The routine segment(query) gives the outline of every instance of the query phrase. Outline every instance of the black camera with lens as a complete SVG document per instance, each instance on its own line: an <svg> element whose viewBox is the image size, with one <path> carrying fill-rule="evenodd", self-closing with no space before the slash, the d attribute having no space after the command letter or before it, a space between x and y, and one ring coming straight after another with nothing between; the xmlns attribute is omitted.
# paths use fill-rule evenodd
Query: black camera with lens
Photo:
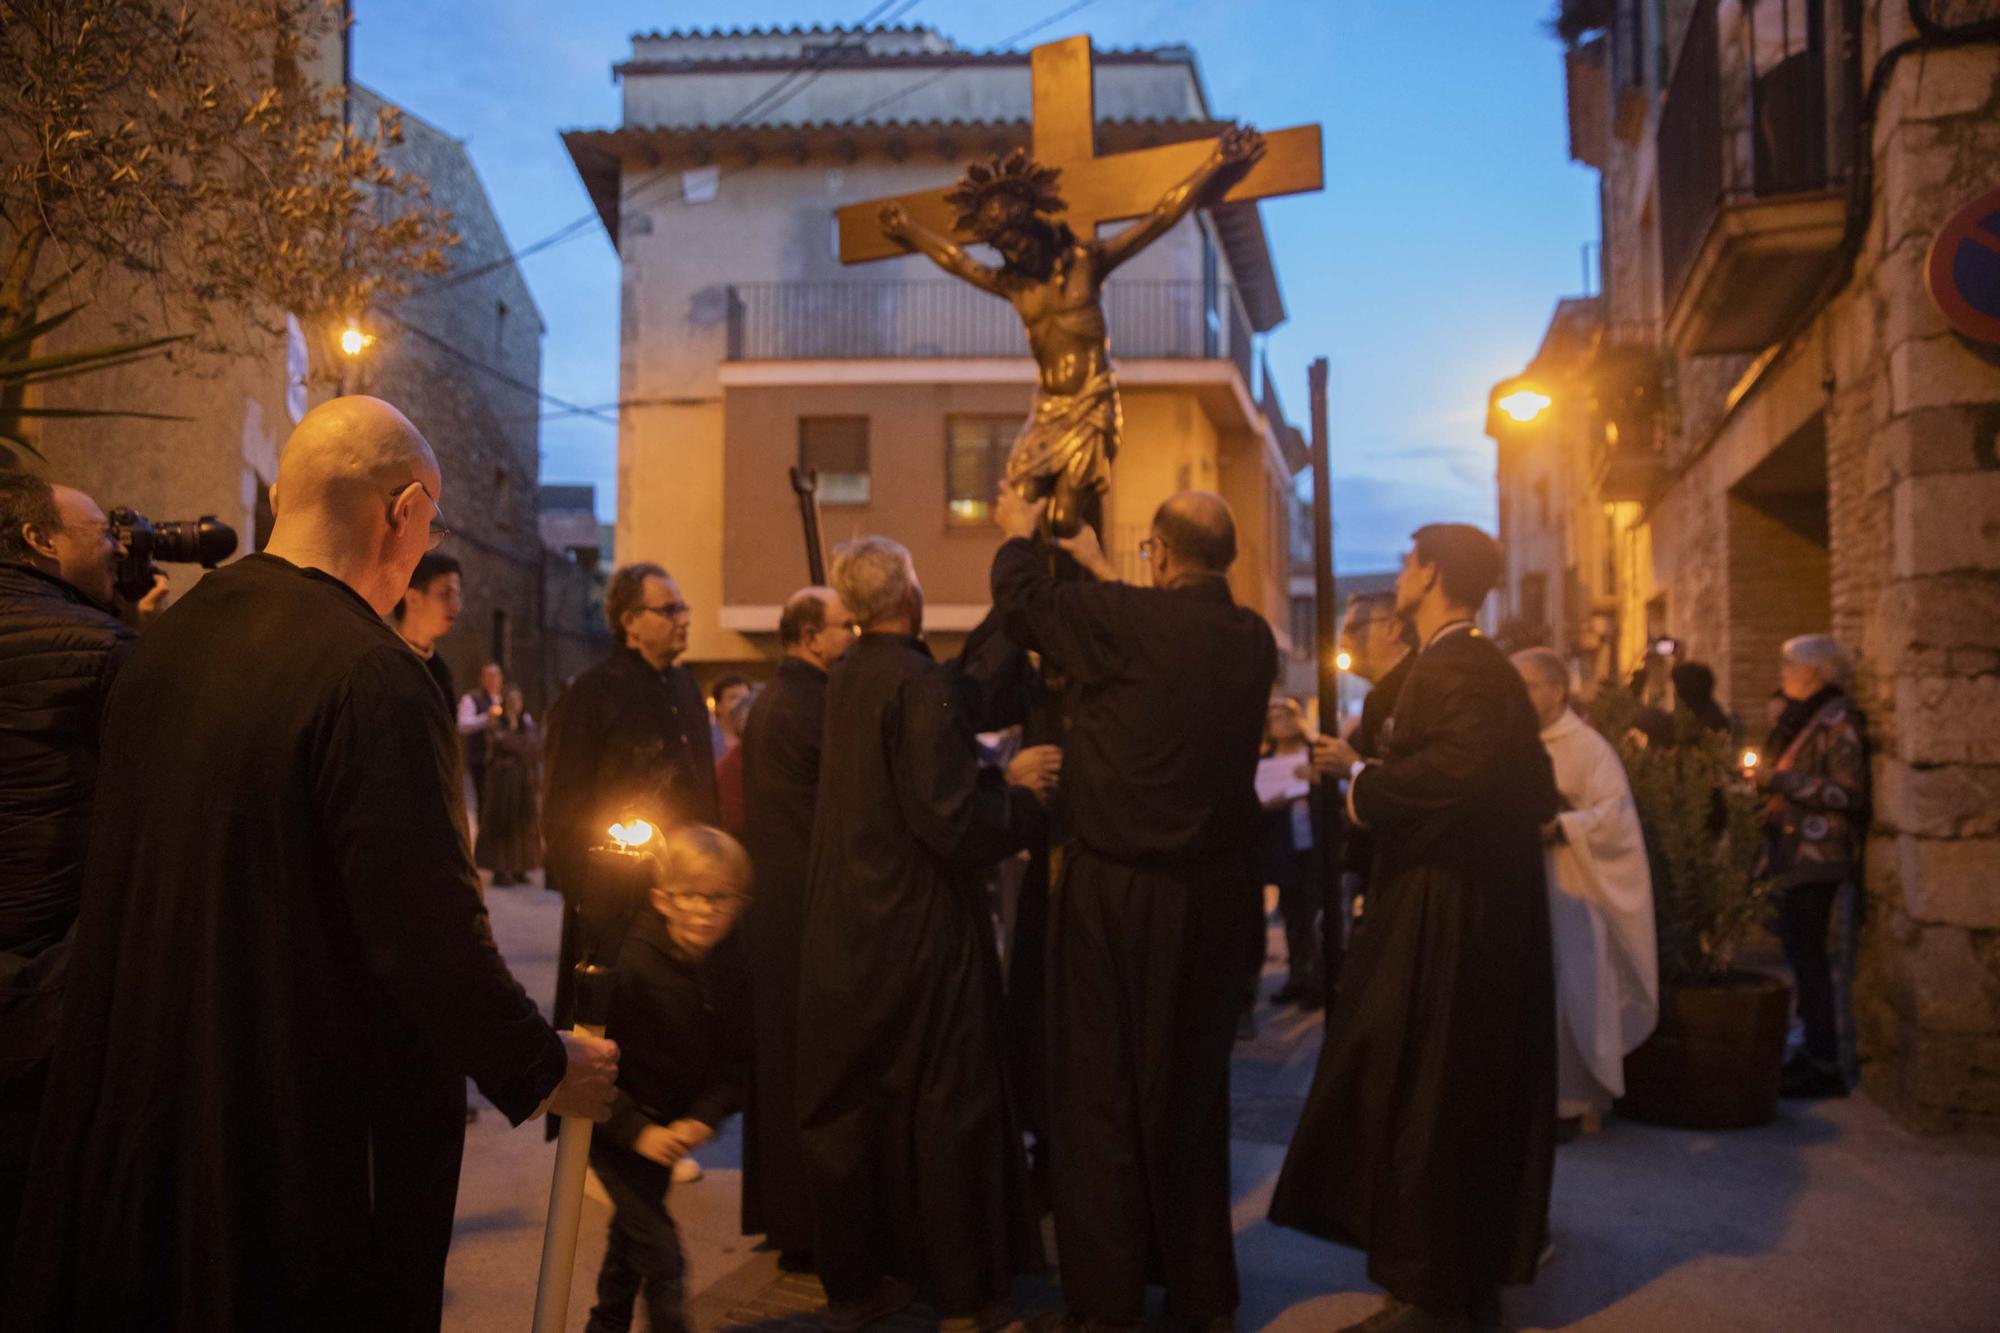
<svg viewBox="0 0 2000 1333"><path fill-rule="evenodd" d="M135 602L152 590L155 576L154 561L196 564L212 569L235 552L239 540L234 529L208 514L195 520L154 523L130 507L116 507L108 514L112 536L123 548L117 564L116 589L127 599Z"/></svg>

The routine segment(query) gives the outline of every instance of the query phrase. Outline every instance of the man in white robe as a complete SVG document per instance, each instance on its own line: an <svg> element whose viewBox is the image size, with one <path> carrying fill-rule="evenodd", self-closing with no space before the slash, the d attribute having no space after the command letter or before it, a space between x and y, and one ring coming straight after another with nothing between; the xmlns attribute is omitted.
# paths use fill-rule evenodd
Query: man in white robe
<svg viewBox="0 0 2000 1333"><path fill-rule="evenodd" d="M1541 739L1551 759L1563 809L1544 831L1557 985L1558 1061L1558 1116L1581 1119L1583 1129L1592 1132L1623 1089L1623 1058L1652 1032L1658 1016L1658 985L1652 888L1643 837L1625 772L1612 744L1570 710L1568 666L1552 650L1536 647L1513 655L1542 723Z"/></svg>

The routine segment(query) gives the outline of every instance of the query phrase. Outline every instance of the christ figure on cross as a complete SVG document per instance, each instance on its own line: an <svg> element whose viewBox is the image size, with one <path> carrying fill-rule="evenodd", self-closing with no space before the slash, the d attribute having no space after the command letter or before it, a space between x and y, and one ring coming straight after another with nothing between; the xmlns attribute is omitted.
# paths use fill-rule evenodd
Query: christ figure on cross
<svg viewBox="0 0 2000 1333"><path fill-rule="evenodd" d="M956 242L913 221L901 203L887 203L879 210L883 235L923 254L949 273L1010 302L1025 326L1039 381L1033 408L1009 455L1004 482L1032 500L1048 497L1047 524L1054 536L1073 536L1083 525L1098 527L1122 423L1101 292L1111 272L1161 236L1197 206L1235 185L1264 153L1264 138L1254 129L1236 126L1223 134L1208 157L1133 224L1105 241L1075 235L1064 219L1066 204L1058 192L1060 168L1038 165L1020 148L987 164L973 164L945 200L958 211L956 230L992 245L1005 261L998 269L979 262Z"/></svg>

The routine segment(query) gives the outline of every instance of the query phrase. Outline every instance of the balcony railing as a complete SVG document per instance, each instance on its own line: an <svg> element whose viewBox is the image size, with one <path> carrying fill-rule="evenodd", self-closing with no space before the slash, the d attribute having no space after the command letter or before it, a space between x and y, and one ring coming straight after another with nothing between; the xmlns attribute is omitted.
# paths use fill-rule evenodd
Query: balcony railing
<svg viewBox="0 0 2000 1333"><path fill-rule="evenodd" d="M1016 357L1028 354L1020 319L1006 302L958 281L874 282L817 282L740 284L728 288L727 356L731 361L770 360ZM1230 358L1248 386L1252 384L1251 329L1236 291L1227 283L1209 289L1199 282L1116 280L1105 286L1103 301L1114 357L1182 359Z"/></svg>
<svg viewBox="0 0 2000 1333"><path fill-rule="evenodd" d="M1825 7L1815 0L1769 0L1732 6L1733 19L1723 24L1718 0L1698 0L1662 107L1657 138L1660 252L1666 298L1672 304L1721 211L1729 204L1835 190L1845 179L1844 93L1836 41L1825 31Z"/></svg>

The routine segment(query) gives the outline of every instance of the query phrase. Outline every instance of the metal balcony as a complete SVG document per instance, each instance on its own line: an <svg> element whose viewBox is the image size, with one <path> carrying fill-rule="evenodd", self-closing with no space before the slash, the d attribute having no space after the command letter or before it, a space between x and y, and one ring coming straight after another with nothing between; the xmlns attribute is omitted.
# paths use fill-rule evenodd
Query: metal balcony
<svg viewBox="0 0 2000 1333"><path fill-rule="evenodd" d="M1698 0L1662 107L1657 134L1659 242L1669 341L1681 354L1757 353L1784 335L1823 282L1844 236L1851 108L1848 71L1834 54L1842 44L1826 25L1836 8L1808 0L1764 0L1735 7L1729 24L1720 23L1718 0Z"/></svg>
<svg viewBox="0 0 2000 1333"><path fill-rule="evenodd" d="M727 288L727 356L730 361L787 360L1024 357L1029 352L1020 320L1008 303L956 280L905 282L836 281L740 284ZM1114 280L1104 289L1103 300L1114 358L1229 359L1235 363L1247 391L1253 388L1250 323L1233 285L1174 281Z"/></svg>

